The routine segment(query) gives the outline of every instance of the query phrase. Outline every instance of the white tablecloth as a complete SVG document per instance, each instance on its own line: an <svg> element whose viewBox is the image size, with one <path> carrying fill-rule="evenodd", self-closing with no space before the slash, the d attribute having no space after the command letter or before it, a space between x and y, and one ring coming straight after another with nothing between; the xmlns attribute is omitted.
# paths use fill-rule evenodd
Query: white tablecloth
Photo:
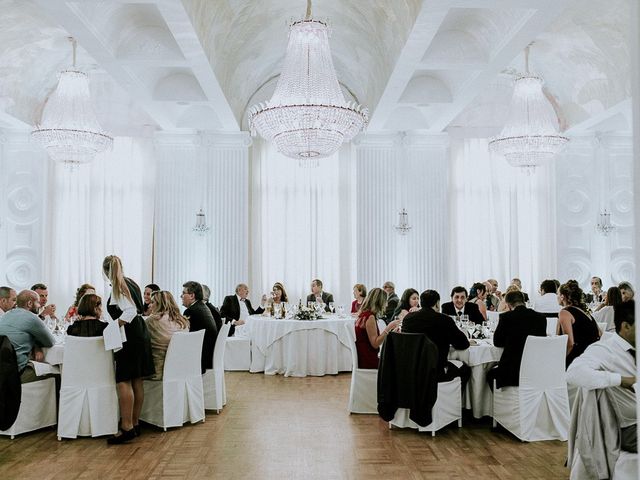
<svg viewBox="0 0 640 480"><path fill-rule="evenodd" d="M353 317L340 318L336 315L327 315L324 319L309 321L278 319L256 315L249 317L243 333L251 339L251 372L263 372L270 375L279 374L298 377L336 374L341 371L351 371L352 365L348 339L343 325L354 323Z"/></svg>
<svg viewBox="0 0 640 480"><path fill-rule="evenodd" d="M498 362L502 354L503 349L496 347L488 340L479 340L480 344L473 346L466 350L461 351L451 349L449 356L450 359L459 360L470 366L471 370L471 376L464 393L464 408L471 409L475 418L480 418L491 415L492 409L493 395L486 381L486 377L488 370Z"/></svg>
<svg viewBox="0 0 640 480"><path fill-rule="evenodd" d="M44 358L44 362L48 363L52 365L60 365L63 363L64 353L64 336L57 336L53 337L56 339L56 344L49 348L43 348Z"/></svg>

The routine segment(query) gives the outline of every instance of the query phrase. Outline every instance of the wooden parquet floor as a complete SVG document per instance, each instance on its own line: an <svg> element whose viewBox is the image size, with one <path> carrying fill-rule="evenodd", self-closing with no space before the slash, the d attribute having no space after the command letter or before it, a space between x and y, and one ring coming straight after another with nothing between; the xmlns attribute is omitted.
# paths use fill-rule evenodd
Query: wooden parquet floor
<svg viewBox="0 0 640 480"><path fill-rule="evenodd" d="M523 443L505 433L492 433L488 422L476 423L468 422L459 430L455 424L439 432L435 438L409 430L388 430L388 424L375 415L349 415L346 411L350 380L350 374L317 378L287 378L228 371L227 376L228 404L220 415L208 413L204 424L189 425L166 433L151 427L144 428L142 436L128 445L108 446L104 439L84 438L57 442L54 428L23 435L12 441L6 437L0 438L0 479L178 479L186 478L245 479L445 479L449 480L468 479L567 479L569 471L563 467L567 444L560 442Z"/></svg>

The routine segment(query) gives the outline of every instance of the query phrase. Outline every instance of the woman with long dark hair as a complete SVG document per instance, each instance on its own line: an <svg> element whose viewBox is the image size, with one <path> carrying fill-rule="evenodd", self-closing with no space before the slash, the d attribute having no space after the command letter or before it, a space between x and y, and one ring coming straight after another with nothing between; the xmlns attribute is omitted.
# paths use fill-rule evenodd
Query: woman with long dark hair
<svg viewBox="0 0 640 480"><path fill-rule="evenodd" d="M126 442L134 438L139 433L138 424L144 398L143 379L155 373L151 350L150 337L144 321L141 315L143 311L142 295L139 286L132 280L124 276L122 264L120 258L114 255L110 255L103 260L103 273L111 284L112 289L107 304L107 310L112 319L117 320L125 330L127 341L123 343L123 348L114 354L116 369L116 385L118 394L121 420L119 433L107 440L109 444L118 444Z"/></svg>
<svg viewBox="0 0 640 480"><path fill-rule="evenodd" d="M563 307L559 313L558 320L558 324L559 334L564 334L568 335L568 339L566 365L568 367L574 359L581 355L589 345L599 340L600 334L597 323L594 319L588 312L587 306L584 302L584 294L577 281L573 280L569 280L560 287L558 295L559 304Z"/></svg>
<svg viewBox="0 0 640 480"><path fill-rule="evenodd" d="M420 296L418 291L412 288L407 288L403 293L401 297L400 301L393 314L393 318L402 320L407 314L416 311L420 309L420 301L419 303Z"/></svg>
<svg viewBox="0 0 640 480"><path fill-rule="evenodd" d="M607 290L604 302L599 307L593 314L593 316L597 322L605 322L607 323L605 331L611 331L615 332L614 315L614 308L618 305L623 303L622 296L620 290L616 285Z"/></svg>

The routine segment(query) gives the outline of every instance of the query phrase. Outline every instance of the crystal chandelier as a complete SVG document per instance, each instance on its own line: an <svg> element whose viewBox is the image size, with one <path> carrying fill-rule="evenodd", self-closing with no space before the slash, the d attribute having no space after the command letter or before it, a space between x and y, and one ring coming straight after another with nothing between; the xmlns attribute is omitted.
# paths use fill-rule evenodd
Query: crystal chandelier
<svg viewBox="0 0 640 480"><path fill-rule="evenodd" d="M556 127L557 117L553 107L542 91L542 78L529 74L529 45L525 51L525 74L516 79L514 91L511 101L507 121L499 136L492 139L489 143L489 148L493 152L504 156L510 165L521 168L528 173L532 173L536 166L552 159L565 145L570 139L558 134Z"/></svg>
<svg viewBox="0 0 640 480"><path fill-rule="evenodd" d="M395 228L400 235L405 235L413 228L409 224L408 219L408 215L405 209L403 207L399 213L398 223Z"/></svg>
<svg viewBox="0 0 640 480"><path fill-rule="evenodd" d="M604 212L600 213L600 221L596 226L596 230L603 235L607 236L616 228L611 222L611 215L605 208Z"/></svg>
<svg viewBox="0 0 640 480"><path fill-rule="evenodd" d="M113 138L105 133L99 125L92 107L87 74L75 69L76 59L76 40L70 37L73 47L73 69L61 71L58 84L55 90L47 100L43 110L40 124L37 124L31 134L34 141L44 147L52 159L71 166L89 162L99 153L111 147L113 143Z"/></svg>
<svg viewBox="0 0 640 480"><path fill-rule="evenodd" d="M346 102L339 85L333 64L329 45L327 23L311 18L311 0L307 0L307 10L305 18L291 24L284 65L272 98L264 104L253 105L249 112L249 124L252 135L258 133L266 139L274 142L279 152L288 157L299 159L302 166L317 166L317 159L326 157L336 152L343 142L349 141L364 128L368 121L368 110L355 103Z"/></svg>
<svg viewBox="0 0 640 480"><path fill-rule="evenodd" d="M197 235L202 236L206 235L210 229L206 222L206 217L204 212L201 207L196 214L196 223L192 229Z"/></svg>

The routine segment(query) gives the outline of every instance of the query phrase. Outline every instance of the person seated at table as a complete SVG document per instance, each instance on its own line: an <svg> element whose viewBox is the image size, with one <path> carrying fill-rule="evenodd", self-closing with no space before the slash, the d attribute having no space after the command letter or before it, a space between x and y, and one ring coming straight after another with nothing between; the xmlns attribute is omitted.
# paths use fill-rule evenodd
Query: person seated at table
<svg viewBox="0 0 640 480"><path fill-rule="evenodd" d="M143 293L143 316L149 316L151 313L151 297L152 293L161 290L159 286L152 283L145 286Z"/></svg>
<svg viewBox="0 0 640 480"><path fill-rule="evenodd" d="M219 333L223 324L222 318L220 312L217 307L214 306L210 301L211 292L210 288L206 285L202 283L203 295L203 300L205 304L209 309L214 319L214 322Z"/></svg>
<svg viewBox="0 0 640 480"><path fill-rule="evenodd" d="M557 287L554 281L547 279L540 283L539 292L540 296L534 300L533 310L542 313L547 317L557 317L560 309L557 297Z"/></svg>
<svg viewBox="0 0 640 480"><path fill-rule="evenodd" d="M189 320L189 331L194 332L194 331L205 330L201 354L201 368L203 375L207 369L213 369L213 355L218 332L211 312L204 302L204 298L202 286L200 283L193 281L188 281L183 284L182 299L182 303L186 308L183 315Z"/></svg>
<svg viewBox="0 0 640 480"><path fill-rule="evenodd" d="M487 313L486 302L487 293L486 284L479 282L472 284L471 290L471 294L468 302L475 303L478 307L481 314L486 321L487 317Z"/></svg>
<svg viewBox="0 0 640 480"><path fill-rule="evenodd" d="M513 284L510 284L507 288L504 294L499 303L497 310L500 314L501 313L509 311L509 309L508 305L505 300L504 297L508 293L518 291L519 293L520 289L517 285Z"/></svg>
<svg viewBox="0 0 640 480"><path fill-rule="evenodd" d="M409 288L404 291L398 304L393 314L393 319L398 319L402 320L408 313L418 311L420 308L420 296L418 291L412 288Z"/></svg>
<svg viewBox="0 0 640 480"><path fill-rule="evenodd" d="M588 312L587 306L584 303L584 294L577 281L570 280L560 287L558 298L559 303L563 307L558 316L558 334L564 334L568 335L568 339L566 363L567 368L573 361L573 360L581 355L589 345L599 340L600 334L598 326L595 320Z"/></svg>
<svg viewBox="0 0 640 480"><path fill-rule="evenodd" d="M65 321L71 322L75 321L77 315L77 311L80 300L84 295L89 293L96 294L95 287L87 283L80 286L76 291L74 302L68 309L64 317Z"/></svg>
<svg viewBox="0 0 640 480"><path fill-rule="evenodd" d="M394 319L394 313L398 305L400 300L398 296L395 292L395 284L390 281L386 281L383 285L383 289L387 295L387 304L385 308L385 311L383 319L387 323Z"/></svg>
<svg viewBox="0 0 640 480"><path fill-rule="evenodd" d="M366 285L357 283L359 284L354 284L353 291L354 300L351 305L351 314L356 316L360 309L367 295Z"/></svg>
<svg viewBox="0 0 640 480"><path fill-rule="evenodd" d="M312 293L307 296L307 303L311 302L315 302L324 305L325 311L330 311L329 303L333 303L334 301L333 294L323 291L323 282L319 279L314 279L311 284L311 289Z"/></svg>
<svg viewBox="0 0 640 480"><path fill-rule="evenodd" d="M619 283L618 287L620 290L623 302L626 302L634 299L634 291L633 287L630 282L624 281L620 283Z"/></svg>
<svg viewBox="0 0 640 480"><path fill-rule="evenodd" d="M7 312L15 307L17 295L16 291L12 288L7 286L0 286L0 316Z"/></svg>
<svg viewBox="0 0 640 480"><path fill-rule="evenodd" d="M256 309L253 308L248 298L249 290L246 284L241 283L236 286L234 295L229 295L224 298L220 313L226 323L230 323L231 325L228 336L233 336L235 332L235 325L243 325L248 317L255 314L260 314L264 312L264 306L266 302L266 295L262 296L261 306Z"/></svg>
<svg viewBox="0 0 640 480"><path fill-rule="evenodd" d="M467 302L468 293L465 287L457 286L451 290L451 302L442 303L442 313L451 316L455 316L468 315L469 320L477 324L483 324L484 318L480 312L478 305Z"/></svg>
<svg viewBox="0 0 640 480"><path fill-rule="evenodd" d="M467 350L470 345L466 335L457 327L454 321L450 316L440 313L440 296L436 290L425 290L420 296L421 309L407 314L402 321L402 333L421 333L427 336L438 348L438 362L437 369L439 382L449 381L456 377L461 377L463 388L470 376L471 369L466 365L459 367L448 361L450 346L457 350Z"/></svg>
<svg viewBox="0 0 640 480"><path fill-rule="evenodd" d="M385 307L387 294L381 288L373 288L368 294L364 301L354 325L356 340L355 342L358 355L358 368L365 369L378 369L378 351L387 334L395 329L400 324L400 320L392 320L380 334L377 321L377 316L382 315Z"/></svg>
<svg viewBox="0 0 640 480"><path fill-rule="evenodd" d="M529 297L527 293L523 291L522 287L522 283L520 279L516 277L511 280L511 284L517 286L519 290L523 295L525 300L525 304L529 302Z"/></svg>
<svg viewBox="0 0 640 480"><path fill-rule="evenodd" d="M272 309L274 304L276 305L280 305L283 303L288 303L288 296L285 289L284 285L280 282L274 283L270 297L272 297L268 300L268 304Z"/></svg>
<svg viewBox="0 0 640 480"><path fill-rule="evenodd" d="M182 331L189 331L190 325L189 321L180 313L179 308L172 294L167 291L156 291L152 293L150 301L151 311L151 315L146 319L147 328L149 332L151 341L152 355L156 373L150 378L153 380L161 380L163 375L163 371L166 354L171 338L175 332Z"/></svg>
<svg viewBox="0 0 640 480"><path fill-rule="evenodd" d="M546 327L547 323L545 315L526 307L523 293L519 291L511 291L505 295L505 300L510 310L500 315L498 325L494 333L493 340L494 346L504 348L503 352L497 366L493 367L487 374L487 381L492 390L494 378L498 389L507 386L518 386L521 361L526 341L528 336L546 336Z"/></svg>
<svg viewBox="0 0 640 480"><path fill-rule="evenodd" d="M486 306L489 311L497 311L499 303L502 298L503 294L498 289L499 285L497 279L488 279L485 283L487 290Z"/></svg>
<svg viewBox="0 0 640 480"><path fill-rule="evenodd" d="M87 293L81 297L77 309L77 313L75 321L67 330L68 335L83 337L93 337L102 336L107 323L101 321L102 315L102 298L94 293Z"/></svg>
<svg viewBox="0 0 640 480"><path fill-rule="evenodd" d="M33 290L23 290L17 295L16 307L0 317L0 335L7 336L15 351L21 383L27 383L41 380L46 377L38 377L33 367L28 366L29 356L35 348L36 354L34 360L43 362L44 356L39 347L50 347L54 345L55 339L38 316L40 309L40 302L39 295Z"/></svg>
<svg viewBox="0 0 640 480"><path fill-rule="evenodd" d="M58 319L56 315L56 304L48 304L48 288L45 284L41 283L35 283L31 288L31 290L36 292L39 296L40 310L38 313L39 317L43 320L47 317L56 320Z"/></svg>
<svg viewBox="0 0 640 480"><path fill-rule="evenodd" d="M605 322L607 323L605 331L615 331L614 314L614 310L616 306L622 303L622 296L620 290L616 285L608 289L604 297L604 301L593 314L594 319L598 322Z"/></svg>

